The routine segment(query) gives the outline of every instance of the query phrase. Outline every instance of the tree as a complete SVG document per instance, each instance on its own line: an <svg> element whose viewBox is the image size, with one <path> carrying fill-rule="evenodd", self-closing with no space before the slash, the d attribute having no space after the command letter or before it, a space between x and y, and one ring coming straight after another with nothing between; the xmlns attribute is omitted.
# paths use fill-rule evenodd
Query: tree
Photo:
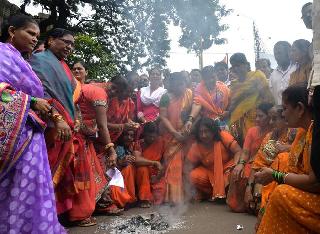
<svg viewBox="0 0 320 234"><path fill-rule="evenodd" d="M85 34L94 35L96 41L100 43L106 52L111 55L119 71L124 72L129 69L135 71L144 67L158 66L159 67L166 68L166 60L169 56L170 46L170 42L168 32L168 25L173 21L182 28L182 35L179 41L180 45L199 54L203 50L210 48L213 43L219 44L225 41L219 37L220 32L226 30L227 26L220 23L221 18L227 15L230 12L225 7L220 5L218 0L107 0L23 0L22 11L29 4L39 4L46 10L50 12L49 18L40 22L41 31L45 32L49 26L67 28L80 33ZM93 13L90 17L81 15L80 7L85 5L91 7Z"/></svg>
<svg viewBox="0 0 320 234"><path fill-rule="evenodd" d="M69 62L72 63L79 61L83 61L89 68L89 79L96 81L104 81L110 78L117 73L117 69L112 57L109 53L105 51L102 45L92 36L83 34L76 35L75 46L75 52L69 57Z"/></svg>
<svg viewBox="0 0 320 234"><path fill-rule="evenodd" d="M221 44L225 43L225 39L219 37L220 33L227 29L227 25L221 24L221 19L229 14L232 11L225 8L227 7L220 5L218 0L176 0L176 13L175 18L176 24L180 25L182 31L182 35L179 41L180 45L186 48L190 51L194 51L198 56L202 56L202 51L208 49L214 44Z"/></svg>

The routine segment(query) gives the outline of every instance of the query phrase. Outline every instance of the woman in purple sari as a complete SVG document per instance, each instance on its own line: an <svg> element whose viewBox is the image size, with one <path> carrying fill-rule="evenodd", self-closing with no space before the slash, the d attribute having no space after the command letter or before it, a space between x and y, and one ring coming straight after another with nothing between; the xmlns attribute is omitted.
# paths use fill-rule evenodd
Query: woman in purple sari
<svg viewBox="0 0 320 234"><path fill-rule="evenodd" d="M23 58L21 54L25 53L30 54L36 44L40 32L37 23L27 16L20 15L10 18L8 25L3 28L0 45L0 160L0 233L66 233L58 221L56 210L54 193L46 146L43 133L45 125L35 112L45 115L49 115L51 108L50 104L43 99L44 94L41 82L33 71L31 67Z"/></svg>

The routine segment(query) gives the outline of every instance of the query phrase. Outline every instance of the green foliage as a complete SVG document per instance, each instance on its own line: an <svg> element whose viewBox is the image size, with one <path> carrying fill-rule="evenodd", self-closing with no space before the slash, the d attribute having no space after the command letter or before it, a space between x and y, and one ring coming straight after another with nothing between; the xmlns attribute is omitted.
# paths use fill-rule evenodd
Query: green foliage
<svg viewBox="0 0 320 234"><path fill-rule="evenodd" d="M72 64L78 61L83 61L88 67L89 75L89 79L97 81L104 81L110 78L117 73L117 69L112 57L104 48L93 36L82 34L77 34L75 42L75 52L70 56L69 61Z"/></svg>

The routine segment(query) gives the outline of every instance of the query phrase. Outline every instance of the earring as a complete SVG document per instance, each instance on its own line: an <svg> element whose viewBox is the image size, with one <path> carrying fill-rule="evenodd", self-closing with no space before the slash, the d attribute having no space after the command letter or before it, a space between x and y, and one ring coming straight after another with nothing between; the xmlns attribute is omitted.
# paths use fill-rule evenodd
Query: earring
<svg viewBox="0 0 320 234"><path fill-rule="evenodd" d="M14 36L15 35L11 36L10 37L9 41L10 43L11 44L12 44Z"/></svg>

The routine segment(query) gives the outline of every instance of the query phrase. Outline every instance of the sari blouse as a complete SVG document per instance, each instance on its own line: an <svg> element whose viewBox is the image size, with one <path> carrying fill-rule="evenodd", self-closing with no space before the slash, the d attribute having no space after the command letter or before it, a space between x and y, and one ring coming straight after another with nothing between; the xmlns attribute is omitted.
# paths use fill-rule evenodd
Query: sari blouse
<svg viewBox="0 0 320 234"><path fill-rule="evenodd" d="M83 84L81 88L81 94L80 98L78 102L79 107L80 107L83 120L91 120L96 118L96 114L94 108L94 107L98 106L102 106L106 108L107 108L107 95L104 89L101 88L94 85L88 84Z"/></svg>
<svg viewBox="0 0 320 234"><path fill-rule="evenodd" d="M81 94L79 99L77 103L80 109L80 113L81 129L82 133L86 135L91 136L95 135L98 129L97 130L96 121L96 112L94 108L97 106L102 106L106 108L107 108L107 95L104 89L101 88L94 85L88 84L85 84L81 85Z"/></svg>

